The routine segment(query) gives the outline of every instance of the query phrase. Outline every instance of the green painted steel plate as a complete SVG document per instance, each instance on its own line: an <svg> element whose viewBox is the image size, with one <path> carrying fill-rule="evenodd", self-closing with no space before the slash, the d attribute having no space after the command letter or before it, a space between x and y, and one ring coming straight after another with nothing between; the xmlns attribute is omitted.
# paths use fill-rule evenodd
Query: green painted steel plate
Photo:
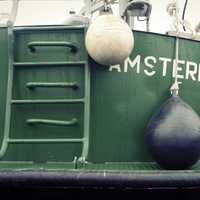
<svg viewBox="0 0 200 200"><path fill-rule="evenodd" d="M43 144L21 144L11 143L0 163L0 168L5 169L8 163L10 169L18 169L22 166L31 170L41 164L43 169L53 169L62 170L67 165L66 169L89 170L101 171L105 170L116 171L157 171L161 169L153 161L146 147L145 140L145 129L151 117L165 100L170 97L169 89L173 82L173 71L175 52L175 38L159 34L140 32L134 32L135 40L135 47L130 57L123 64L109 67L101 66L89 59L91 72L90 116L89 149L88 164L83 165L80 163L74 164L73 159L81 155L82 144L59 144L55 143ZM84 46L84 28L76 29L72 28L51 30L39 27L35 29L19 29L14 32L15 36L14 56L15 68L12 94L14 99L11 112L11 128L10 137L20 139L42 139L43 137L47 139L81 137L85 126L88 121L84 119L84 110L80 103L75 103L71 106L64 100L84 98L85 92L84 66L79 62L87 62L88 58ZM200 60L199 55L200 47L199 42L185 39L180 39L180 56L178 72L180 84L180 96L200 114L199 94L200 88ZM0 54L1 58L0 67L0 96L1 100L0 111L0 140L2 144L5 113L8 67L7 28L0 28ZM25 123L28 118L45 118L50 117L54 120L71 120L73 114L80 116L81 122L78 127L60 128L48 126L31 127ZM77 55L65 56L71 54L68 49L63 50L58 46L52 49L44 46L36 50L36 54L30 51L26 44L40 39L58 41L67 40L77 44L79 51ZM27 82L57 82L76 81L80 84L79 90L48 88L43 87L29 91L26 87ZM33 103L19 102L28 100L33 101L38 99L50 101L48 105ZM48 62L65 62L58 66L54 63L48 68ZM62 100L62 103L51 104L52 100ZM52 167L49 162L57 163ZM14 163L19 163L16 168ZM193 170L199 170L198 166ZM58 164L64 162L65 164Z"/></svg>

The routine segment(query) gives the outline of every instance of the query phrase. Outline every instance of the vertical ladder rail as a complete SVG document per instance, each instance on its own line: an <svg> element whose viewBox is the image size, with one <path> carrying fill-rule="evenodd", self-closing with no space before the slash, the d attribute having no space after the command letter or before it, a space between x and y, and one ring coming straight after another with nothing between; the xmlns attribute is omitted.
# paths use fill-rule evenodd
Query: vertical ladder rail
<svg viewBox="0 0 200 200"><path fill-rule="evenodd" d="M82 153L81 157L79 158L79 162L84 163L85 163L88 157L89 149L89 145L90 121L90 67L88 63L88 61L86 65L85 63L85 95L84 112L84 140L83 144Z"/></svg>
<svg viewBox="0 0 200 200"><path fill-rule="evenodd" d="M13 62L14 58L13 57L14 51L13 53L14 47L14 42L13 27L11 23L8 27L8 56L9 60L8 67L8 73L7 88L6 105L5 114L4 133L2 143L0 150L0 158L2 158L5 154L7 150L9 141L10 124L11 118L11 103L12 95L13 77Z"/></svg>
<svg viewBox="0 0 200 200"><path fill-rule="evenodd" d="M0 159L4 156L7 150L9 141L9 137L11 113L11 104L12 94L13 76L13 71L14 49L14 37L13 28L16 18L18 9L19 1L17 0L13 0L13 2L10 16L9 17L7 24L8 28L8 39L7 37L8 43L8 72L7 89L6 102L5 117L4 130L2 144L0 150Z"/></svg>
<svg viewBox="0 0 200 200"><path fill-rule="evenodd" d="M80 158L77 160L81 163L84 164L87 162L89 151L90 133L90 98L91 76L91 72L89 62L88 55L86 52L87 61L85 64L85 90L84 113L84 139L83 143L82 154ZM85 26L84 31L84 35L86 35L87 29Z"/></svg>

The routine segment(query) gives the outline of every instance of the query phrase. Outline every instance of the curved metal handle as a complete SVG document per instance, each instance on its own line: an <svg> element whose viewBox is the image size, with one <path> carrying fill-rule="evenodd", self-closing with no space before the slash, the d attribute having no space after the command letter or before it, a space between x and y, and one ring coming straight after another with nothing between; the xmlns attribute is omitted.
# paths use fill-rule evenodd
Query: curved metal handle
<svg viewBox="0 0 200 200"><path fill-rule="evenodd" d="M63 47L70 48L72 53L76 53L78 50L78 48L74 43L61 41L37 41L33 42L29 42L27 45L31 52L35 53L36 52L36 48L34 47Z"/></svg>
<svg viewBox="0 0 200 200"><path fill-rule="evenodd" d="M40 124L47 125L64 126L72 126L78 124L78 120L75 118L74 118L70 121L61 121L57 120L41 119L28 119L26 122L27 124L32 125L36 125Z"/></svg>
<svg viewBox="0 0 200 200"><path fill-rule="evenodd" d="M43 82L28 82L27 84L26 82L26 87L33 90L34 89L38 87L49 87L64 88L71 88L75 90L76 89L78 89L78 84L75 82L58 82L52 83L54 82L50 83L52 82L48 83L50 82L47 83Z"/></svg>

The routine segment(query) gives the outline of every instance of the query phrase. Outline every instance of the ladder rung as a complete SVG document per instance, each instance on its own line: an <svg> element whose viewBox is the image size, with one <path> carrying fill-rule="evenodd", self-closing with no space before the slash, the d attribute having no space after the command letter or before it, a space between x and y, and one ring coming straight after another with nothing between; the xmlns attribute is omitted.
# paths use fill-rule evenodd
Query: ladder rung
<svg viewBox="0 0 200 200"><path fill-rule="evenodd" d="M15 67L22 66L20 67L25 66L56 66L54 67L59 66L63 66L70 65L77 66L84 65L87 63L84 61L76 61L72 62L14 62L13 64Z"/></svg>
<svg viewBox="0 0 200 200"><path fill-rule="evenodd" d="M57 104L70 103L74 104L79 103L83 103L86 101L83 99L69 99L59 100L55 99L57 100L12 100L11 103L14 104L55 104L53 103Z"/></svg>
<svg viewBox="0 0 200 200"><path fill-rule="evenodd" d="M78 120L75 118L71 119L73 120L67 121L56 120L42 119L27 119L26 122L27 124L32 125L36 125L41 124L46 125L61 126L73 126L78 124Z"/></svg>
<svg viewBox="0 0 200 200"><path fill-rule="evenodd" d="M26 85L26 87L32 90L36 88L44 87L49 88L54 88L52 87L59 88L71 88L75 90L78 89L79 86L78 86L77 82L27 82Z"/></svg>
<svg viewBox="0 0 200 200"><path fill-rule="evenodd" d="M84 139L83 138L77 139L71 139L62 138L58 139L9 139L8 142L11 143L17 144L30 143L79 143L84 142Z"/></svg>
<svg viewBox="0 0 200 200"><path fill-rule="evenodd" d="M83 30L84 32L85 26L83 25L72 26L64 25L57 25L52 26L27 26L14 27L13 30L14 32L19 31L38 31L36 30L41 31L50 31L65 30L71 30L69 31L78 30Z"/></svg>

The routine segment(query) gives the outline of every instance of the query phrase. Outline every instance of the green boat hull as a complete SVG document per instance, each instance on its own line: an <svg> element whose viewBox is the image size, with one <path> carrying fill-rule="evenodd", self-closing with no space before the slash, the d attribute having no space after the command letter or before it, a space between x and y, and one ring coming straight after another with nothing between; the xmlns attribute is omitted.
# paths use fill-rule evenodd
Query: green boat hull
<svg viewBox="0 0 200 200"><path fill-rule="evenodd" d="M200 183L199 164L186 171L169 171L163 170L153 161L146 146L145 137L145 131L148 123L154 113L158 110L162 103L170 97L170 88L174 80L175 37L151 33L134 31L135 45L131 55L123 64L109 67L97 65L87 54L84 45L85 27L49 26L43 27L17 27L13 29L8 27L0 28L0 123L0 175L3 180L9 180L16 176L23 184L25 180L49 180L53 185L52 178L60 180L62 176L64 181L60 184L94 185L99 182L100 186L106 182L108 186L115 185L119 182L127 186L168 186L189 186ZM199 42L180 38L180 49L178 75L180 83L180 96L200 115L199 93L200 87L200 62L199 55L200 47Z"/></svg>

